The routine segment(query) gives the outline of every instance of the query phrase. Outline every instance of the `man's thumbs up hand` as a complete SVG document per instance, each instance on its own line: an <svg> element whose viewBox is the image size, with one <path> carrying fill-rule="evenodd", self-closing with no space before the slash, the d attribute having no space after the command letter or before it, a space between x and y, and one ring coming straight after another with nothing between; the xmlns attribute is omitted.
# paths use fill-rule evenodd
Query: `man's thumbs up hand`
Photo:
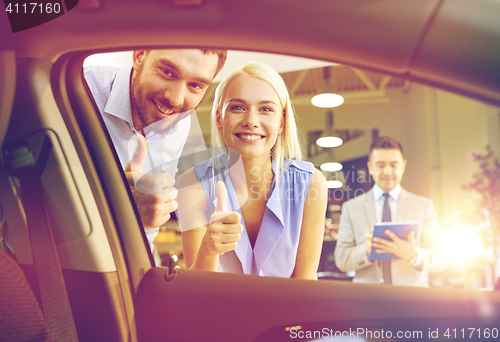
<svg viewBox="0 0 500 342"><path fill-rule="evenodd" d="M143 172L143 166L147 153L148 146L144 136L140 135L137 135L137 145L132 156L130 160L126 166L124 172Z"/></svg>
<svg viewBox="0 0 500 342"><path fill-rule="evenodd" d="M160 226L169 220L171 212L175 211L178 206L176 199L178 192L173 186L175 184L175 180L173 176L166 174L161 174L155 175L144 173L143 166L148 150L146 139L141 135L137 135L137 146L129 162L125 167L124 171L131 189L142 223L145 228L152 228Z"/></svg>
<svg viewBox="0 0 500 342"><path fill-rule="evenodd" d="M240 235L243 231L243 226L241 223L241 215L237 212L228 212L226 204L228 195L225 185L222 181L218 181L216 188L217 196L217 205L214 212L211 216L209 225L203 239L201 249L203 249L202 255L210 255L223 254L235 249L237 247L237 243L240 239Z"/></svg>

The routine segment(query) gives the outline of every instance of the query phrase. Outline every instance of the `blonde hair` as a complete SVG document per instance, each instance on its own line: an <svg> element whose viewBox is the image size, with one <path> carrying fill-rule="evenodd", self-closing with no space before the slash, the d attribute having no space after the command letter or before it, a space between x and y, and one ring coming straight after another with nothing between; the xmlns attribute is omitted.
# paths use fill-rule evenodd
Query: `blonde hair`
<svg viewBox="0 0 500 342"><path fill-rule="evenodd" d="M278 135L277 141L271 150L271 156L275 159L277 175L283 169L285 160L292 159L301 160L302 156L301 147L298 136L295 115L286 85L279 73L269 66L261 62L254 61L247 63L243 66L234 70L220 82L215 92L215 96L211 116L211 143L213 147L226 147L216 123L217 117L217 113L224 115L222 108L222 100L228 85L235 77L244 73L264 81L271 85L278 95L283 112L284 120L284 128L282 133Z"/></svg>

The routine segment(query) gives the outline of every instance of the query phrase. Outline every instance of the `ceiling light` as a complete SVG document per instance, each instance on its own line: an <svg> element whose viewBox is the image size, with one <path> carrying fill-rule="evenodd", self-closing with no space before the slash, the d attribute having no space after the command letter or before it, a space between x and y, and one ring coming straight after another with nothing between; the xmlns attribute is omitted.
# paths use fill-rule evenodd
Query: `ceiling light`
<svg viewBox="0 0 500 342"><path fill-rule="evenodd" d="M331 189L335 189L340 188L344 185L343 184L341 181L335 180L329 180L331 181L327 181L327 188Z"/></svg>
<svg viewBox="0 0 500 342"><path fill-rule="evenodd" d="M311 100L311 102L314 106L322 108L331 108L339 106L344 103L344 99L341 95L333 93L320 93L322 94L315 95Z"/></svg>
<svg viewBox="0 0 500 342"><path fill-rule="evenodd" d="M322 108L331 108L339 106L344 102L344 98L340 95L335 93L335 88L330 75L330 67L323 67L323 81L321 85L318 90L318 94L314 96L311 100L311 102L314 106Z"/></svg>
<svg viewBox="0 0 500 342"><path fill-rule="evenodd" d="M327 111L326 116L326 129L316 141L317 146L328 148L340 146L344 141L337 135L333 129L333 111Z"/></svg>
<svg viewBox="0 0 500 342"><path fill-rule="evenodd" d="M329 148L336 147L340 146L343 142L343 140L342 139L338 137L329 136L327 137L322 137L316 140L316 144L321 147Z"/></svg>
<svg viewBox="0 0 500 342"><path fill-rule="evenodd" d="M324 163L320 165L320 169L323 171L334 172L342 170L343 167L342 164L334 162L327 162L329 163Z"/></svg>

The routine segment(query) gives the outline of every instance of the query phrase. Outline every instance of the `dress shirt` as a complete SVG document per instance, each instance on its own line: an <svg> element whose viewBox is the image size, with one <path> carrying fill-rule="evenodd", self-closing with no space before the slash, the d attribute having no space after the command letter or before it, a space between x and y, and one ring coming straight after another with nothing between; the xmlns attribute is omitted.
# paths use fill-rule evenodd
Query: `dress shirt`
<svg viewBox="0 0 500 342"><path fill-rule="evenodd" d="M84 68L84 76L104 121L112 140L122 168L127 165L137 145L137 133L133 128L132 114L130 100L130 84L132 65L120 69L114 67L90 66ZM148 128L144 129L146 140L148 144L148 156L144 162L143 169L145 173L166 173L174 176L177 172L177 164L190 130L191 117L189 116L179 121L173 128L164 133L158 133ZM159 227L145 229L146 235L151 248L153 250L153 240L158 235Z"/></svg>
<svg viewBox="0 0 500 342"><path fill-rule="evenodd" d="M381 189L378 185L374 184L373 191L377 221L378 222L382 222L382 216L384 203L385 199L383 195L385 191ZM397 208L397 203L399 196L401 192L401 186L398 184L395 188L388 192L390 196L388 199L391 212L391 221L393 221L396 216Z"/></svg>

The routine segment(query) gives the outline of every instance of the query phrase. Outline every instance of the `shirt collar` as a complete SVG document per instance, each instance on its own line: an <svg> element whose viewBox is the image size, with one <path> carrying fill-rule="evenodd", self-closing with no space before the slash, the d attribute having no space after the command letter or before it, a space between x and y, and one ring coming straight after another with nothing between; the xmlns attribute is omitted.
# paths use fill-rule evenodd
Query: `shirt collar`
<svg viewBox="0 0 500 342"><path fill-rule="evenodd" d="M103 111L107 113L122 119L130 124L133 124L132 116L131 112L130 95L130 81L132 66L128 66L120 69L117 73L114 81L112 87L110 95Z"/></svg>
<svg viewBox="0 0 500 342"><path fill-rule="evenodd" d="M390 196L393 200L397 201L401 193L402 188L400 184L398 184L395 188L388 192ZM385 192L385 191L380 188L376 183L373 188L374 201L375 200L376 201L380 200Z"/></svg>

